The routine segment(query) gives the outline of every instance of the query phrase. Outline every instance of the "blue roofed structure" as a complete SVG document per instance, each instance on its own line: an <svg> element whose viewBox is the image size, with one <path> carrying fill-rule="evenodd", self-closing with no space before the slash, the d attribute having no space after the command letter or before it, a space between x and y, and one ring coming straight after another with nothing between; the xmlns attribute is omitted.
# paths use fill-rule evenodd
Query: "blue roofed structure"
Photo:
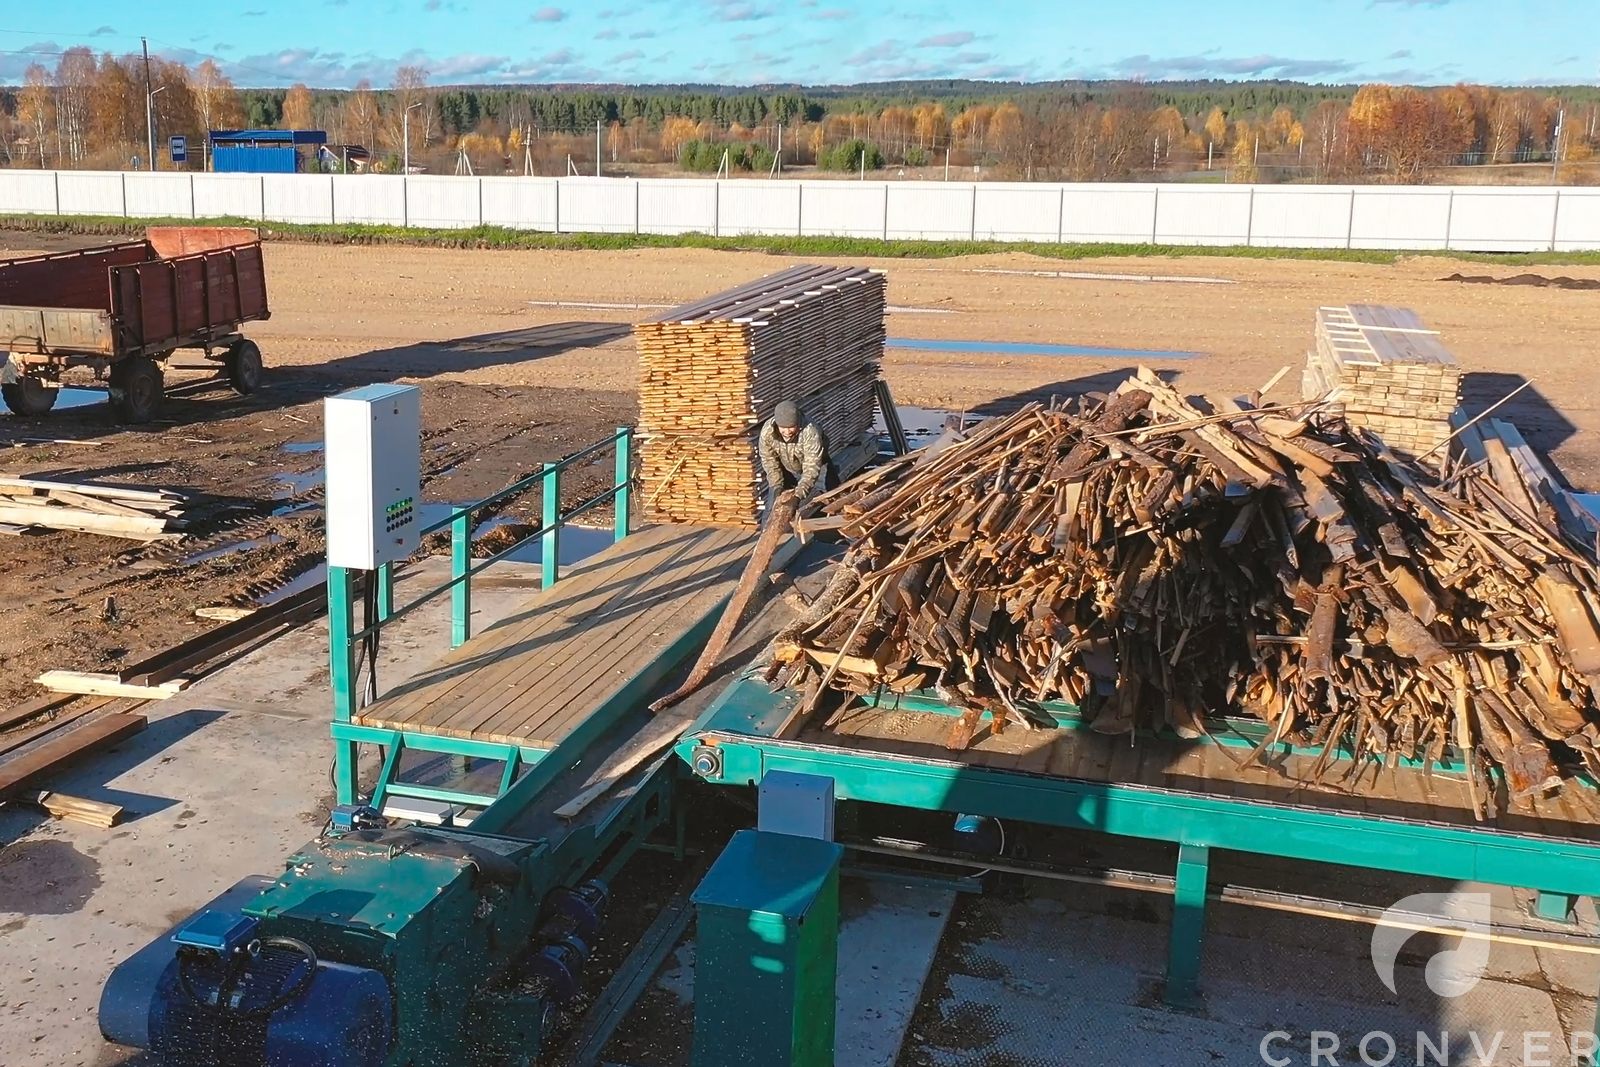
<svg viewBox="0 0 1600 1067"><path fill-rule="evenodd" d="M319 130L296 130L255 129L251 130L212 130L209 135L213 170L217 172L250 173L291 173L308 169L317 169L318 149L328 141L326 132Z"/></svg>

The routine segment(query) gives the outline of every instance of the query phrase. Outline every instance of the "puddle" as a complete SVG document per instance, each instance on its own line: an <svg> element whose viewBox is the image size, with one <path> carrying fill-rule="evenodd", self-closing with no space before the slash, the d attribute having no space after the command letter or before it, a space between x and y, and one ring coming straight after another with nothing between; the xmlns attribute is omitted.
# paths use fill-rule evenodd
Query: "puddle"
<svg viewBox="0 0 1600 1067"><path fill-rule="evenodd" d="M275 534L269 534L264 537L231 542L184 557L179 562L179 566L190 566L240 552L245 552L283 542L284 538Z"/></svg>
<svg viewBox="0 0 1600 1067"><path fill-rule="evenodd" d="M572 566L614 544L614 532L609 528L599 528L568 524L561 528L558 544L558 562L563 566ZM542 561L542 538L534 537L521 545L503 559L523 563L538 563ZM518 519L503 517L484 524L475 533L474 558L486 558L501 549L481 546L475 542L493 529L518 525Z"/></svg>
<svg viewBox="0 0 1600 1067"><path fill-rule="evenodd" d="M323 452L324 444L320 439L313 441L291 442L279 446L281 451L290 454L311 454Z"/></svg>
<svg viewBox="0 0 1600 1067"><path fill-rule="evenodd" d="M1022 342L888 337L885 348L905 350L956 353L975 353L1004 355L1159 360L1187 360L1199 358L1200 353L1172 350L1149 350L1091 346Z"/></svg>
<svg viewBox="0 0 1600 1067"><path fill-rule="evenodd" d="M278 499L294 499L321 487L325 482L324 471L319 468L308 472L278 472L273 476L279 485L273 496Z"/></svg>
<svg viewBox="0 0 1600 1067"><path fill-rule="evenodd" d="M75 387L61 387L58 392L57 400L52 410L58 412L63 410L83 408L107 402L109 395L107 390ZM10 415L9 410L0 406L0 413Z"/></svg>
<svg viewBox="0 0 1600 1067"><path fill-rule="evenodd" d="M322 509L322 504L318 501L301 501L280 506L273 509L271 513L272 517L286 517Z"/></svg>

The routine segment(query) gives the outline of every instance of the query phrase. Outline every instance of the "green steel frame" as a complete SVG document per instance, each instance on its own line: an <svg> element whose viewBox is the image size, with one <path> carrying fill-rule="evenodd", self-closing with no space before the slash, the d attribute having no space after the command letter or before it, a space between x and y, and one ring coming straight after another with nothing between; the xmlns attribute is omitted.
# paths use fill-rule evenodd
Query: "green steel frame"
<svg viewBox="0 0 1600 1067"><path fill-rule="evenodd" d="M1600 840L1536 837L1483 828L1373 816L1145 786L1069 779L942 760L781 740L774 736L793 711L792 697L771 692L756 680L743 678L731 684L678 744L678 754L702 780L718 784L754 785L773 769L825 776L835 781L835 798L927 810L967 813L1174 843L1178 846L1175 910L1170 935L1166 996L1175 1005L1192 1004L1197 997L1209 862L1214 849L1541 890L1541 909L1565 912L1577 896L1600 896Z"/></svg>
<svg viewBox="0 0 1600 1067"><path fill-rule="evenodd" d="M594 731L570 739L557 749L498 744L354 724L359 705L357 686L361 648L368 637L448 590L451 595L451 648L462 646L471 636L472 577L511 555L530 539L540 538L541 589L558 583L560 527L605 502L614 501L614 542L620 542L630 533L633 469L633 429L620 426L614 435L578 451L477 502L453 509L447 517L421 529L422 537L448 527L451 534L452 577L395 610L393 565L385 564L366 580L348 568L329 566L327 579L336 796L338 804L354 803L357 797L357 745L364 743L380 745L386 753L372 800L379 807L387 796L411 796L482 806L516 789L529 797L577 756ZM401 782L397 776L407 749L499 761L504 764L497 794L492 796ZM507 548L474 564L471 554L473 515L537 487L543 494L539 528ZM566 469L610 447L615 451L614 485L563 513L560 509L561 475ZM353 603L360 580L376 581L377 623L356 630Z"/></svg>

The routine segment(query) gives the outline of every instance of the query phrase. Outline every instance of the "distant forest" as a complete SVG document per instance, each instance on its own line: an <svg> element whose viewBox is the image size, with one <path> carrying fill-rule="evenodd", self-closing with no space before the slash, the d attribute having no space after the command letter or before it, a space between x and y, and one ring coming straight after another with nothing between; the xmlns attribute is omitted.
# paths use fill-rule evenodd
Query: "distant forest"
<svg viewBox="0 0 1600 1067"><path fill-rule="evenodd" d="M951 166L1014 179L1124 180L1205 169L1231 180L1422 180L1438 166L1548 161L1583 167L1600 147L1600 87L1317 85L1286 81L1081 82L1019 83L916 81L835 86L436 86L422 66L401 66L386 87L363 83L350 90L237 88L209 59L195 67L152 59L157 130L203 142L206 129L294 128L326 130L332 143L370 149L356 157L364 168L395 171L406 154L415 169L493 174L595 172L597 141L601 167L765 172L796 165L838 170ZM22 87L0 89L0 166L117 167L131 165L145 143L144 72L139 57L99 55L79 47L62 54L54 69L32 66ZM203 153L192 153L188 167L204 166Z"/></svg>

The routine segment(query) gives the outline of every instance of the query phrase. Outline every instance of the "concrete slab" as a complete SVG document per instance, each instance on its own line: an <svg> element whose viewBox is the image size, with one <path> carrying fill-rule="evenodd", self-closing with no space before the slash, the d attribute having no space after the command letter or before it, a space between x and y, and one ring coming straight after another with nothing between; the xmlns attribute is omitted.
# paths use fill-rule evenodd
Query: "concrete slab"
<svg viewBox="0 0 1600 1067"><path fill-rule="evenodd" d="M112 967L223 889L250 873L277 874L286 855L321 830L331 802L327 633L324 619L257 649L169 700L145 706L151 725L142 733L52 781L61 791L124 805L128 820L112 831L47 819L13 807L0 812L0 991L0 1059L9 1067L118 1062L122 1057L99 1037L95 1013L101 988ZM386 631L378 677L384 690L410 678L448 648L448 597L440 597ZM537 567L501 563L474 584L475 622L480 628L513 613L531 588ZM448 576L448 562L430 559L397 581L398 605Z"/></svg>
<svg viewBox="0 0 1600 1067"><path fill-rule="evenodd" d="M1198 1013L1174 1012L1160 1001L1170 902L1161 896L1033 883L1025 902L964 897L942 948L925 1005L920 1009L899 1063L903 1067L1020 1067L1120 1065L1143 1063L1251 1065L1271 1062L1276 1067L1322 1064L1360 1063L1364 1038L1372 1062L1418 1063L1420 1032L1435 1046L1451 1044L1450 1064L1572 1063L1565 1034L1593 1027L1593 989L1552 995L1531 948L1494 945L1486 977L1461 998L1440 998L1428 990L1423 971L1439 945L1418 934L1400 957L1393 994L1382 984L1370 959L1370 925L1269 913L1237 905L1214 906L1209 916L1202 979L1205 1001ZM1397 1047L1390 1062L1385 1034Z"/></svg>

